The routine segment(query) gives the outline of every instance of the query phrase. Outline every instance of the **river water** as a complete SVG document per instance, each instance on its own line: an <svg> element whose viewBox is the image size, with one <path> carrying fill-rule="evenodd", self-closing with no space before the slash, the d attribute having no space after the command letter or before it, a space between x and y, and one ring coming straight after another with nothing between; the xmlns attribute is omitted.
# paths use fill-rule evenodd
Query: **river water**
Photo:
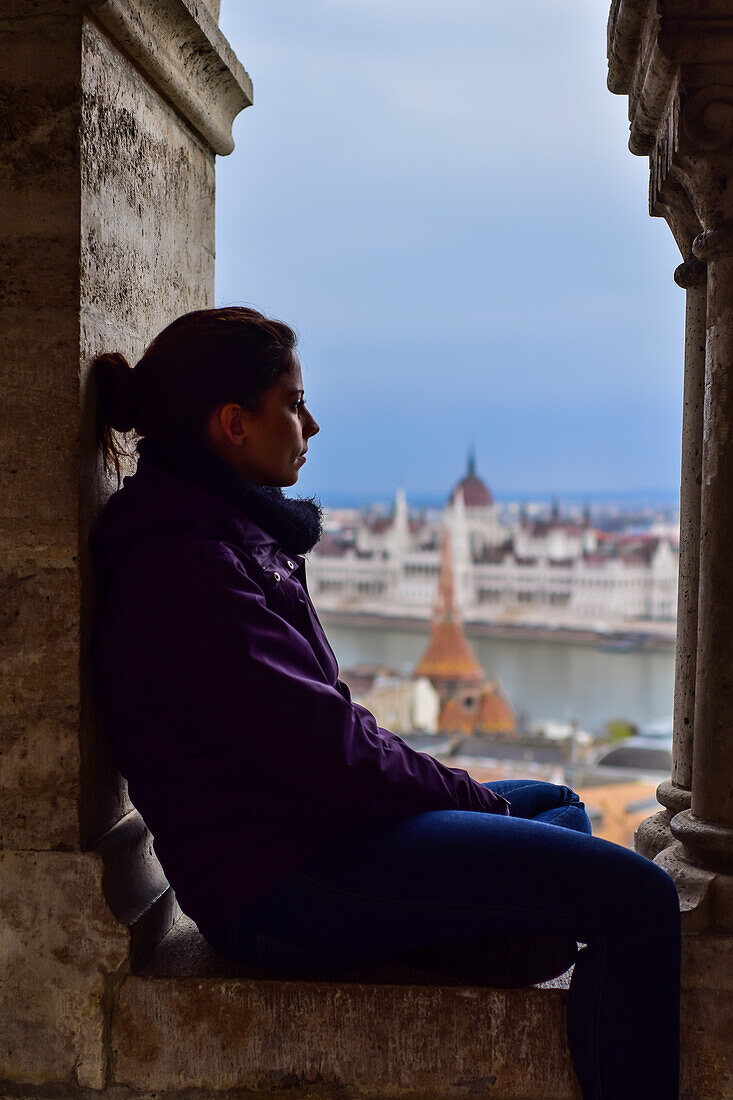
<svg viewBox="0 0 733 1100"><path fill-rule="evenodd" d="M470 627L467 632L477 657L489 679L499 681L515 710L527 721L548 720L577 721L583 729L594 731L610 719L622 718L639 725L671 719L673 703L674 655L672 650L654 651L605 652L593 646L557 641L471 637ZM411 629L379 625L357 626L323 623L342 669L361 663L382 664L408 675L425 649L428 638L428 626Z"/></svg>

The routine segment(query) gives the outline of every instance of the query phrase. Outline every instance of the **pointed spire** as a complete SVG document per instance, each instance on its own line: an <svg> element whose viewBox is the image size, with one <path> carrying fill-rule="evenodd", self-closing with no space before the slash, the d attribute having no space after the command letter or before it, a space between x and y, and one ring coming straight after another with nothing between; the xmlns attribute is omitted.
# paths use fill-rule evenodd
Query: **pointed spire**
<svg viewBox="0 0 733 1100"><path fill-rule="evenodd" d="M466 503L466 491L465 486L461 485L457 489L451 507L445 514L445 522L449 525L452 559L455 568L459 570L467 565L470 559L470 538L467 524Z"/></svg>
<svg viewBox="0 0 733 1100"><path fill-rule="evenodd" d="M461 685L482 683L485 675L465 635L455 599L453 560L449 527L444 529L437 597L433 615L430 640L413 673L415 677L426 676L443 698L448 697Z"/></svg>
<svg viewBox="0 0 733 1100"><path fill-rule="evenodd" d="M409 516L405 491L402 487L396 490L391 540L393 552L403 555L409 548Z"/></svg>
<svg viewBox="0 0 733 1100"><path fill-rule="evenodd" d="M453 563L453 558L449 528L445 526L441 551L441 559L437 597L433 612L433 622L460 621L456 608Z"/></svg>
<svg viewBox="0 0 733 1100"><path fill-rule="evenodd" d="M494 501L490 489L477 474L475 447L472 443L468 451L467 466L466 472L450 494L449 503L453 502L458 489L464 489L465 503L467 508L487 507L493 505Z"/></svg>
<svg viewBox="0 0 733 1100"><path fill-rule="evenodd" d="M475 445L471 444L468 455L467 477L476 477Z"/></svg>

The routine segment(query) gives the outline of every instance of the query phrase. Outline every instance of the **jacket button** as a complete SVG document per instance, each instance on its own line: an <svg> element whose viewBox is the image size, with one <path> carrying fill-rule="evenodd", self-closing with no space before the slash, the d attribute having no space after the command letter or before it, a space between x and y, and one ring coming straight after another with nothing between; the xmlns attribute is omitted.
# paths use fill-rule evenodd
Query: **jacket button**
<svg viewBox="0 0 733 1100"><path fill-rule="evenodd" d="M293 570L294 568L295 570L295 563L289 560L286 563L289 569Z"/></svg>
<svg viewBox="0 0 733 1100"><path fill-rule="evenodd" d="M277 572L273 572L273 577L276 582L279 582L281 579L281 575Z"/></svg>

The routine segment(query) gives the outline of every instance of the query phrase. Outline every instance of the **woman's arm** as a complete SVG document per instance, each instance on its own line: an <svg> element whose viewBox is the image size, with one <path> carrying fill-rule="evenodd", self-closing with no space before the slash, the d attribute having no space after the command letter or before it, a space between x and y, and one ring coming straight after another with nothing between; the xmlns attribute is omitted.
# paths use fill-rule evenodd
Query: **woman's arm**
<svg viewBox="0 0 733 1100"><path fill-rule="evenodd" d="M375 817L437 809L455 809L507 814L507 803L460 770L447 767L379 727L372 715L327 681L309 642L284 618L268 607L264 592L231 551L217 543L202 540L178 557L159 579L158 595L165 604L174 596L178 604L172 636L180 650L181 688L242 765L258 769L277 785L317 798L347 813Z"/></svg>

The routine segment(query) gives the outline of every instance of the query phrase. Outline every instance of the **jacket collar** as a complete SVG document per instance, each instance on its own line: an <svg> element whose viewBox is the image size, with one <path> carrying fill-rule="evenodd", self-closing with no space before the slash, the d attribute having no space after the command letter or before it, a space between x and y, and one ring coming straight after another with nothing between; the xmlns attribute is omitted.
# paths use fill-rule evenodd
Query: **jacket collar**
<svg viewBox="0 0 733 1100"><path fill-rule="evenodd" d="M235 519L231 510L235 511L237 524L255 560L264 568L268 568L278 554L289 571L297 567L297 562L316 545L322 534L322 508L314 498L287 498L280 488L254 485L248 482L231 466L212 452L203 449L163 447L143 438L138 445L143 470L152 465L177 478L183 478L190 488L195 486L230 506L227 511L231 519Z"/></svg>

